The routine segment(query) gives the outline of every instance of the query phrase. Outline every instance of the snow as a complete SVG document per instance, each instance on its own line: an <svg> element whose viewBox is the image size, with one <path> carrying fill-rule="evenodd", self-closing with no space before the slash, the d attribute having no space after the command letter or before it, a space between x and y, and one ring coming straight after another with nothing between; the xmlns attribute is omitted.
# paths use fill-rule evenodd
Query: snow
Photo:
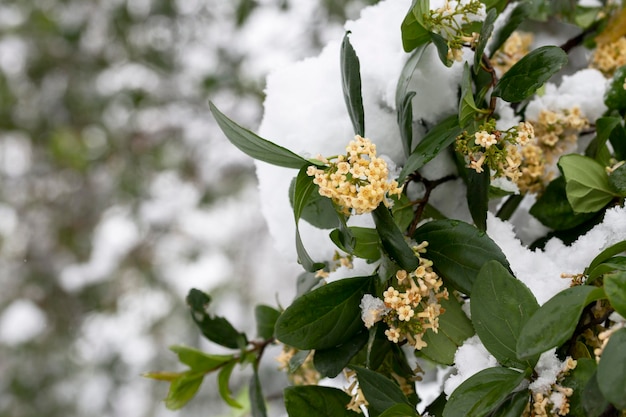
<svg viewBox="0 0 626 417"><path fill-rule="evenodd" d="M497 360L485 348L480 341L479 336L475 335L466 340L457 350L454 361L456 369L456 373L450 376L444 383L444 391L448 397L460 384L473 375L483 370L497 365Z"/></svg>
<svg viewBox="0 0 626 417"><path fill-rule="evenodd" d="M47 324L46 314L33 301L26 299L17 299L12 302L5 308L0 316L0 342L10 346L17 346L21 344L26 343L35 338L46 330Z"/></svg>

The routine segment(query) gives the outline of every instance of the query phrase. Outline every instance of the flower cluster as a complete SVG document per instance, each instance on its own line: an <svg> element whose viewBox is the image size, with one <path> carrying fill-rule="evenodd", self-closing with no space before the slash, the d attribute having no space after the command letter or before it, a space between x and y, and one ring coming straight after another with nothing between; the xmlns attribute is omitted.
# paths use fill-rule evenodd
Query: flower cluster
<svg viewBox="0 0 626 417"><path fill-rule="evenodd" d="M357 135L354 140L350 142L346 148L347 154L329 158L318 156L319 160L327 166L323 169L313 166L308 167L307 174L316 178L312 181L319 187L319 194L332 200L342 211L346 215L350 215L353 211L357 214L367 213L376 209L381 202L388 204L387 196L401 194L402 189L395 180L388 181L389 172L385 160L376 156L376 146L368 139Z"/></svg>
<svg viewBox="0 0 626 417"><path fill-rule="evenodd" d="M472 134L465 132L456 140L456 150L467 157L468 167L481 174L486 168L490 170L492 177L505 177L515 183L524 191L533 189L532 185L543 175L543 155L541 150L534 142L535 135L533 125L527 122L522 122L506 131L500 131L495 128L495 120L492 119L480 126L478 131Z"/></svg>
<svg viewBox="0 0 626 417"><path fill-rule="evenodd" d="M555 383L550 385L549 389L532 391L532 399L531 397L532 408L528 407L523 415L528 417L532 416L537 417L565 416L569 414L570 408L569 399L573 393L573 389L569 387L565 387L559 384L568 373L576 367L577 362L568 356L563 363L563 365Z"/></svg>
<svg viewBox="0 0 626 417"><path fill-rule="evenodd" d="M518 31L514 31L508 39L504 43L500 49L496 52L491 60L491 64L497 72L500 77L505 73L515 64L529 52L534 36L530 33Z"/></svg>
<svg viewBox="0 0 626 417"><path fill-rule="evenodd" d="M554 163L562 154L566 152L571 145L576 143L581 132L590 125L588 120L583 116L579 107L575 106L570 109L566 109L555 111L544 109L539 113L537 121L530 121L533 125L538 144L541 148L548 163Z"/></svg>
<svg viewBox="0 0 626 417"><path fill-rule="evenodd" d="M423 242L413 248L421 264L415 271L408 272L400 269L396 274L397 286L390 286L383 293L383 301L368 294L364 296L361 305L363 321L368 328L380 320L384 321L388 327L385 334L389 340L395 343L408 341L417 351L428 345L422 338L428 328L437 334L439 325L439 316L445 311L438 302L443 298L448 300L449 294L447 288L443 287L443 283L441 279L432 269L433 262L422 257L418 253L424 253L428 242Z"/></svg>
<svg viewBox="0 0 626 417"><path fill-rule="evenodd" d="M467 32L465 26L475 20L479 19L484 13L484 6L479 0L459 1L451 1L445 0L444 5L437 9L430 10L429 16L425 16L426 23L432 31L438 32L446 41L448 48L447 59L449 63L462 60L462 49L464 46L473 47L477 44L479 38L479 34L475 32Z"/></svg>
<svg viewBox="0 0 626 417"><path fill-rule="evenodd" d="M284 345L281 353L275 358L279 365L279 369L287 371L289 379L294 385L316 385L321 378L319 373L315 368L313 364L313 351L310 351L299 367L293 371L291 362L295 355L299 353L299 350L290 346Z"/></svg>
<svg viewBox="0 0 626 417"><path fill-rule="evenodd" d="M619 39L609 42L603 43L598 45L594 53L590 66L599 70L607 77L611 77L616 69L626 64L626 37L620 37Z"/></svg>

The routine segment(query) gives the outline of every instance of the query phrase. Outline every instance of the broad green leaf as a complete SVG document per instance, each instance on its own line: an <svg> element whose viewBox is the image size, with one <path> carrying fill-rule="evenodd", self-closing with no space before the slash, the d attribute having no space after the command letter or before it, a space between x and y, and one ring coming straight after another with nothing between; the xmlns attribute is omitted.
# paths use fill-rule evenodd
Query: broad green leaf
<svg viewBox="0 0 626 417"><path fill-rule="evenodd" d="M525 409L529 402L530 396L528 390L521 390L510 395L489 417L518 417L522 416Z"/></svg>
<svg viewBox="0 0 626 417"><path fill-rule="evenodd" d="M609 403L601 391L599 387L597 375L597 371L592 374L582 392L582 404L585 412L584 417L599 417L604 415L605 410L609 407Z"/></svg>
<svg viewBox="0 0 626 417"><path fill-rule="evenodd" d="M424 25L424 16L428 15L430 9L428 0L413 0L411 7L407 13L401 25L401 31L403 48L405 52L410 52L414 49L431 41L430 32Z"/></svg>
<svg viewBox="0 0 626 417"><path fill-rule="evenodd" d="M443 150L455 142L456 138L462 133L462 129L458 126L458 115L452 115L442 121L425 135L417 145L407 160L399 176L398 182L403 183L408 176L422 167L436 156Z"/></svg>
<svg viewBox="0 0 626 417"><path fill-rule="evenodd" d="M181 363L188 365L193 372L202 372L206 373L214 370L224 365L228 362L233 361L234 357L233 355L219 355L209 354L193 348L178 345L170 346L170 350L176 353Z"/></svg>
<svg viewBox="0 0 626 417"><path fill-rule="evenodd" d="M333 204L332 200L319 194L319 193L315 187L301 208L300 217L302 219L314 226L321 229L332 229L338 227L340 222L338 218L338 214ZM289 188L289 193L290 203L293 209L294 201L294 196L297 177L294 177ZM313 177L309 177L311 184L314 179Z"/></svg>
<svg viewBox="0 0 626 417"><path fill-rule="evenodd" d="M490 58L492 58L495 53L504 43L522 22L526 20L529 14L530 10L526 2L520 2L511 13L507 21L497 32L493 34L492 39L489 44L490 52Z"/></svg>
<svg viewBox="0 0 626 417"><path fill-rule="evenodd" d="M617 408L622 410L626 409L626 328L622 328L611 335L607 344L603 351L597 370L597 380L600 390L605 398Z"/></svg>
<svg viewBox="0 0 626 417"><path fill-rule="evenodd" d="M407 95L411 93L408 89L418 64L420 61L423 54L426 49L426 45L421 45L423 46L411 53L400 74L396 88L395 100L397 109L400 109L402 104L406 99Z"/></svg>
<svg viewBox="0 0 626 417"><path fill-rule="evenodd" d="M383 205L379 205L372 213L378 234L379 234L382 245L386 253L402 268L408 271L414 271L419 265L419 261L415 254L405 239L404 236L395 223L388 209Z"/></svg>
<svg viewBox="0 0 626 417"><path fill-rule="evenodd" d="M549 300L537 310L523 327L517 343L517 353L519 359L526 359L561 345L571 337L577 325L584 308L592 302L605 297L604 291L600 288L589 286L576 286L561 291Z"/></svg>
<svg viewBox="0 0 626 417"><path fill-rule="evenodd" d="M406 94L406 95L397 108L397 120L404 152L405 156L409 156L411 152L413 139L413 113L412 100L416 93L412 91Z"/></svg>
<svg viewBox="0 0 626 417"><path fill-rule="evenodd" d="M458 115L459 123L460 127L465 129L469 124L475 120L476 114L479 110L476 105L473 94L471 81L471 74L469 64L465 61L461 84L461 90Z"/></svg>
<svg viewBox="0 0 626 417"><path fill-rule="evenodd" d="M258 374L258 370L256 366L253 366L254 372L251 378L249 385L249 395L252 414L253 417L267 417L267 409L264 398L261 385Z"/></svg>
<svg viewBox="0 0 626 417"><path fill-rule="evenodd" d="M366 349L366 366L370 369L378 369L382 364L385 358L391 350L391 346L385 333L387 326L382 323L377 323L375 326L369 329L369 337Z"/></svg>
<svg viewBox="0 0 626 417"><path fill-rule="evenodd" d="M419 415L413 406L402 403L403 404L397 404L389 408L379 415L379 417L419 417Z"/></svg>
<svg viewBox="0 0 626 417"><path fill-rule="evenodd" d="M260 137L252 132L240 126L222 113L217 108L213 103L209 102L209 107L219 126L230 142L246 154L255 159L279 166L290 168L298 169L312 164L310 162L289 150Z"/></svg>
<svg viewBox="0 0 626 417"><path fill-rule="evenodd" d="M609 139L614 151L614 155L617 160L622 160L626 159L626 131L623 125L619 125L614 128L611 132Z"/></svg>
<svg viewBox="0 0 626 417"><path fill-rule="evenodd" d="M274 336L274 328L276 320L280 316L280 312L274 308L266 305L257 305L255 308L255 316L256 322L257 336L262 339L267 340Z"/></svg>
<svg viewBox="0 0 626 417"><path fill-rule="evenodd" d="M626 163L620 166L611 173L608 178L610 186L621 196L626 196Z"/></svg>
<svg viewBox="0 0 626 417"><path fill-rule="evenodd" d="M623 86L626 79L626 66L622 66L616 70L604 97L604 101L609 110L616 110L623 115L626 111L626 91Z"/></svg>
<svg viewBox="0 0 626 417"><path fill-rule="evenodd" d="M528 288L497 261L489 261L480 270L472 289L472 296L470 305L472 321L478 335L486 349L504 366L520 369L533 368L537 362L539 355L534 356L525 361L518 360L516 352L517 341L521 330L530 317L539 307L535 298Z"/></svg>
<svg viewBox="0 0 626 417"><path fill-rule="evenodd" d="M423 339L428 345L419 351L420 354L433 361L441 364L452 365L454 361L454 356L459 346L461 346L466 339L472 336L475 332L471 322L467 316L463 311L459 302L452 296L447 300L443 299L439 302L446 312L439 317L439 326L438 333L434 333L431 329L427 330Z"/></svg>
<svg viewBox="0 0 626 417"><path fill-rule="evenodd" d="M603 166L591 158L576 154L563 155L559 160L558 165L565 178L567 199L575 212L581 212L586 213L599 211L611 201L615 195L608 181L608 176Z"/></svg>
<svg viewBox="0 0 626 417"><path fill-rule="evenodd" d="M372 417L378 416L386 410L398 404L402 404L411 405L407 398L399 387L395 382L376 372L362 367L354 366L353 368L356 372L359 385L369 405L368 407L369 415Z"/></svg>
<svg viewBox="0 0 626 417"><path fill-rule="evenodd" d="M468 378L450 395L442 417L481 417L486 416L498 408L521 382L524 378L524 374L511 369L499 367L485 369Z"/></svg>
<svg viewBox="0 0 626 417"><path fill-rule="evenodd" d="M626 317L626 271L623 270L604 275L604 289L607 297L611 305L615 310L619 314L623 317Z"/></svg>
<svg viewBox="0 0 626 417"><path fill-rule="evenodd" d="M563 380L561 386L573 388L573 394L569 397L570 411L570 415L577 417L586 417L587 415L583 406L583 395L584 389L587 384L596 371L597 367L595 359L585 358L578 358L576 367L568 373Z"/></svg>
<svg viewBox="0 0 626 417"><path fill-rule="evenodd" d="M330 235L331 240L342 250L360 258L374 261L379 259L381 255L380 250L380 239L376 229L359 227L348 227L355 240L354 247L350 250L344 246L339 236L340 232L338 229L332 231Z"/></svg>
<svg viewBox="0 0 626 417"><path fill-rule="evenodd" d="M489 9L485 18L482 24L481 30L479 36L478 43L476 46L474 61L474 74L478 74L478 72L481 67L481 63L485 49L494 29L494 23L499 13L493 8Z"/></svg>
<svg viewBox="0 0 626 417"><path fill-rule="evenodd" d="M204 373L200 372L193 372L189 371L182 374L177 378L171 382L170 387L165 402L166 407L171 410L177 410L181 408L186 404L194 397L203 381Z"/></svg>
<svg viewBox="0 0 626 417"><path fill-rule="evenodd" d="M413 237L417 242L426 241L430 242L424 257L434 262L433 268L445 279L447 285L451 285L465 294L471 295L473 284L480 269L487 261L496 260L508 269L509 263L501 250L486 233L480 231L472 225L456 220L437 220L426 223L417 229Z"/></svg>
<svg viewBox="0 0 626 417"><path fill-rule="evenodd" d="M596 120L596 136L589 145L585 151L585 155L594 159L604 165L608 165L608 160L604 160L600 159L603 153L602 151L606 150L606 143L610 136L613 130L619 126L621 127L621 118L617 117L601 117Z"/></svg>
<svg viewBox="0 0 626 417"><path fill-rule="evenodd" d="M344 36L341 46L341 70L343 91L343 95L352 124L356 135L365 136L365 126L364 113L361 89L360 65L358 57L349 40L349 31Z"/></svg>
<svg viewBox="0 0 626 417"><path fill-rule="evenodd" d="M308 176L306 172L307 167L303 167L298 173L294 186L293 199L293 208L296 227L296 248L298 257L298 261L306 271L313 272L323 268L325 264L313 261L303 245L298 225L304 209L310 202L312 194L316 191L317 187L313 182L312 177Z"/></svg>
<svg viewBox="0 0 626 417"><path fill-rule="evenodd" d="M441 62L447 67L451 67L454 62L454 60L448 58L449 47L447 42L445 38L440 35L436 33L431 32L430 34L431 40L436 48Z"/></svg>
<svg viewBox="0 0 626 417"><path fill-rule="evenodd" d="M588 274L600 265L616 255L626 252L626 240L625 240L612 245L605 249L593 259L589 266L585 270L585 274Z"/></svg>
<svg viewBox="0 0 626 417"><path fill-rule="evenodd" d="M368 292L375 279L374 277L357 277L345 279L328 284L318 288L297 298L280 316L276 322L275 335L281 342L299 349L319 349L330 348L345 343L364 326L360 318L360 302L363 295Z"/></svg>
<svg viewBox="0 0 626 417"><path fill-rule="evenodd" d="M351 399L350 395L339 389L330 387L320 386L289 386L284 391L284 395L285 407L289 417L309 417L313 416L320 417L342 417L359 416L360 414L346 408Z"/></svg>
<svg viewBox="0 0 626 417"><path fill-rule="evenodd" d="M234 397L233 399L232 393L229 387L229 383L232 372L237 362L234 361L229 363L221 369L218 375L218 388L220 395L225 402L232 407L237 408L244 408Z"/></svg>
<svg viewBox="0 0 626 417"><path fill-rule="evenodd" d="M508 102L519 102L529 97L565 65L568 60L567 55L561 48L554 46L544 46L534 50L525 56L505 73L495 86L492 94L499 97Z"/></svg>
<svg viewBox="0 0 626 417"><path fill-rule="evenodd" d="M530 209L529 213L546 226L554 230L567 230L582 224L594 217L596 213L575 213L567 199L565 178L560 176L549 183L545 191L536 201Z"/></svg>
<svg viewBox="0 0 626 417"><path fill-rule="evenodd" d="M489 198L490 180L490 175L489 170L485 170L481 173L477 173L474 169L466 168L467 186L467 196L468 205L472 219L477 228L482 231L486 231L487 225L487 215Z"/></svg>
<svg viewBox="0 0 626 417"><path fill-rule="evenodd" d="M586 283L588 284L592 282L596 279L605 274L615 271L626 271L626 256L617 256L611 258L604 262L600 264L588 273L588 275Z"/></svg>
<svg viewBox="0 0 626 417"><path fill-rule="evenodd" d="M414 212L414 203L403 193L398 196L396 195L392 196L393 205L391 209L392 215L396 224L400 230L407 230L413 221L415 213ZM425 216L429 215L424 212L423 215Z"/></svg>
<svg viewBox="0 0 626 417"><path fill-rule="evenodd" d="M229 321L222 317L210 315L207 311L208 306L211 300L210 296L197 289L191 289L187 296L186 301L191 311L192 318L202 332L205 337L219 345L234 349L239 349L247 344L247 339L245 334L239 332L231 325Z"/></svg>
<svg viewBox="0 0 626 417"><path fill-rule="evenodd" d="M320 349L316 350L313 359L315 368L319 371L322 377L334 378L345 368L353 357L367 344L369 338L369 334L365 329L343 344L339 346L327 349Z"/></svg>

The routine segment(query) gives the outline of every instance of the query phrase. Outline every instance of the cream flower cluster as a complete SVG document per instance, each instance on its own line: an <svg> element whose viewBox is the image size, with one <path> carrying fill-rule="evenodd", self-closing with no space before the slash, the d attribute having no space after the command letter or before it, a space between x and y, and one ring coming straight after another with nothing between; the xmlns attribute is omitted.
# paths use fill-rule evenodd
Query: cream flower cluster
<svg viewBox="0 0 626 417"><path fill-rule="evenodd" d="M522 32L518 31L514 31L511 35L505 42L500 49L496 52L491 60L491 64L495 69L498 75L501 76L505 73L515 64L529 52L534 36L530 33Z"/></svg>
<svg viewBox="0 0 626 417"><path fill-rule="evenodd" d="M533 125L538 144L542 149L545 155L547 162L551 163L556 161L567 149L572 144L577 142L579 135L583 129L589 127L589 121L583 116L579 107L575 106L570 109L566 109L554 111L545 109L540 112L536 121L530 121Z"/></svg>
<svg viewBox="0 0 626 417"><path fill-rule="evenodd" d="M385 160L376 156L376 146L368 139L357 135L354 140L350 142L346 148L346 155L341 155L328 159L319 155L318 159L327 166L323 169L313 166L308 167L307 174L315 177L313 181L319 188L319 194L332 200L347 216L353 213L360 214L367 213L376 209L381 202L388 204L387 196L401 194L402 189L395 180L388 181L389 172Z"/></svg>
<svg viewBox="0 0 626 417"><path fill-rule="evenodd" d="M364 297L361 304L363 321L368 328L382 320L387 324L388 328L385 333L389 341L397 343L408 341L417 351L428 345L423 339L424 332L431 328L437 334L439 326L439 316L445 311L438 302L443 298L448 300L449 294L441 279L432 269L433 262L422 257L418 253L424 253L428 242L423 242L413 248L420 261L419 267L414 271L399 270L396 274L397 286L390 286L383 293L383 301L368 294Z"/></svg>
<svg viewBox="0 0 626 417"><path fill-rule="evenodd" d="M543 391L532 392L532 400L531 398L532 408L528 406L523 415L525 417L535 416L536 417L548 417L565 416L569 414L570 408L569 399L573 393L573 389L569 387L564 387L558 383L572 370L576 367L577 362L570 357L567 357L560 372L557 377L557 383L551 385L548 391Z"/></svg>
<svg viewBox="0 0 626 417"><path fill-rule="evenodd" d="M590 66L599 70L607 77L612 77L612 76L616 69L626 64L626 37L621 37L614 41L603 43L598 45L594 53Z"/></svg>

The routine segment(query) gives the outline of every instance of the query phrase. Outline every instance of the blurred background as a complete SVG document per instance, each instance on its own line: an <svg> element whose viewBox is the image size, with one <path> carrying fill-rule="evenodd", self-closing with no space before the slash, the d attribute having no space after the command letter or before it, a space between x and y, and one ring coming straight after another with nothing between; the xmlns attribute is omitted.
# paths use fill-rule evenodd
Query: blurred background
<svg viewBox="0 0 626 417"><path fill-rule="evenodd" d="M237 0L1 0L0 5L0 417L103 416L232 416L218 396L214 378L207 377L197 398L179 413L166 410L162 402L168 385L139 376L151 370L182 370L168 346L181 343L217 353L215 346L204 343L189 316L183 299L193 286L214 296L213 312L227 317L238 327L254 334L253 308L256 303L288 303L291 299L277 292L294 290L297 270L274 251L259 212L253 162L227 142L208 112L208 99L241 124L255 130L261 118L265 74L272 69L317 53L328 39L342 37L344 20L357 18L361 9L377 0ZM264 359L270 371L277 366Z"/></svg>

